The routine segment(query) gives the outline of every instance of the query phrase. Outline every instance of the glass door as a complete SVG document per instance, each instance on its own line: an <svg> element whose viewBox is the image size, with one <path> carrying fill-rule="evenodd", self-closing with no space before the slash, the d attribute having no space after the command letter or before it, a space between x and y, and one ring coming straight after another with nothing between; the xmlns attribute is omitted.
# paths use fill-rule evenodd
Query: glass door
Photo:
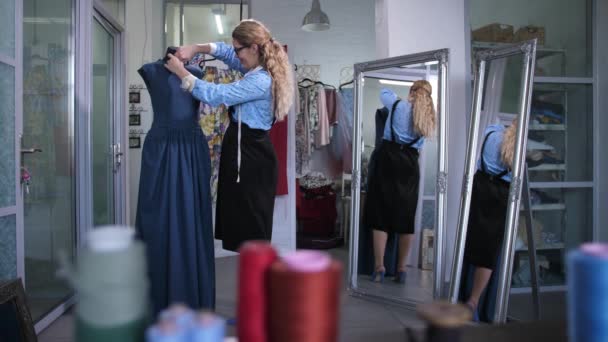
<svg viewBox="0 0 608 342"><path fill-rule="evenodd" d="M113 93L113 81L115 77L114 66L114 38L97 17L93 21L92 43L93 49L92 96L91 129L91 137L93 192L93 226L115 223L114 199L115 195L114 186L114 174L118 171L115 162L114 126Z"/></svg>
<svg viewBox="0 0 608 342"><path fill-rule="evenodd" d="M89 125L88 151L90 151L91 187L91 194L86 196L92 200L91 215L93 227L102 225L115 224L124 224L126 220L126 169L122 166L123 156L122 148L126 133L126 108L124 92L125 86L124 59L123 55L124 45L123 28L117 19L101 5L96 3L94 7L91 30L92 42L91 58L92 66L89 70L91 77L91 109Z"/></svg>
<svg viewBox="0 0 608 342"><path fill-rule="evenodd" d="M74 71L73 52L74 41L73 0L23 0L23 134L21 144L21 164L31 176L28 186L24 186L23 197L23 217L25 284L27 298L34 321L38 321L64 302L73 294L66 282L57 277L58 257L61 252L66 253L69 259L73 259L76 245L76 220L74 150L74 90L73 75Z"/></svg>
<svg viewBox="0 0 608 342"><path fill-rule="evenodd" d="M18 214L20 205L18 136L19 128L19 119L21 115L21 84L18 80L21 66L20 56L21 44L20 32L18 25L21 13L21 1L9 0L3 0L0 4L0 156L0 281L10 280L23 275L22 266L18 256L21 252L22 245L18 240L18 229L20 217Z"/></svg>

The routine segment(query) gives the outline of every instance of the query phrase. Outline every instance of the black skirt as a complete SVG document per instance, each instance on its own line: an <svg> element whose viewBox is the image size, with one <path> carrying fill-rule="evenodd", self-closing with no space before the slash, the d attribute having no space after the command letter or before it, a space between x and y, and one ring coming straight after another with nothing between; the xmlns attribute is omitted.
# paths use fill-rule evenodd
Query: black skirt
<svg viewBox="0 0 608 342"><path fill-rule="evenodd" d="M241 156L240 181L237 182L238 123L231 122L223 139L220 161L216 210L215 237L223 241L223 249L237 251L242 243L249 240L271 240L272 235L273 215L278 173L276 154L267 131L249 128L246 124L242 123L241 128Z"/></svg>
<svg viewBox="0 0 608 342"><path fill-rule="evenodd" d="M414 148L384 140L374 155L374 167L370 167L367 196L365 201L364 218L365 225L371 229L384 231L389 233L414 234L416 208L417 209L420 174L418 160L418 151Z"/></svg>
<svg viewBox="0 0 608 342"><path fill-rule="evenodd" d="M509 191L510 184L496 176L492 176L482 171L477 171L474 178L466 239L465 252L465 261L475 266L491 269L495 268L497 259L503 242Z"/></svg>

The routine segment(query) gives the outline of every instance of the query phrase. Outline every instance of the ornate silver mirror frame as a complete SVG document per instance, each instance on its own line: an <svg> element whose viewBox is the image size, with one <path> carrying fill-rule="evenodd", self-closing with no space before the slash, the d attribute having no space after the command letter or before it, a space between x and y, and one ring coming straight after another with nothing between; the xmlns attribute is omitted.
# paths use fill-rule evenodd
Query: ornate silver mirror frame
<svg viewBox="0 0 608 342"><path fill-rule="evenodd" d="M435 217L433 259L433 298L439 298L443 292L445 268L444 258L447 198L448 123L449 121L447 108L448 98L448 63L449 49L441 49L432 51L355 64L354 69L354 108L353 157L351 197L351 227L349 253L349 265L348 290L351 295L382 301L386 301L412 308L423 300L412 298L403 298L395 296L372 293L358 286L358 262L359 248L358 244L359 234L360 203L362 152L363 147L362 140L363 81L366 74L383 69L428 63L437 64L438 81L437 122L437 174L435 198Z"/></svg>
<svg viewBox="0 0 608 342"><path fill-rule="evenodd" d="M478 145L479 125L484 92L486 64L493 60L516 55L523 55L522 78L520 101L518 107L519 116L512 173L512 179L509 194L502 253L500 258L498 288L495 309L495 322L499 323L506 321L510 289L517 224L519 217L522 177L524 173L527 139L536 51L536 40L532 40L504 48L479 51L475 56L475 70L474 93L467 146L461 199L456 236L456 242L450 282L449 300L455 304L458 300L464 252L469 215L473 178L476 171L476 150Z"/></svg>

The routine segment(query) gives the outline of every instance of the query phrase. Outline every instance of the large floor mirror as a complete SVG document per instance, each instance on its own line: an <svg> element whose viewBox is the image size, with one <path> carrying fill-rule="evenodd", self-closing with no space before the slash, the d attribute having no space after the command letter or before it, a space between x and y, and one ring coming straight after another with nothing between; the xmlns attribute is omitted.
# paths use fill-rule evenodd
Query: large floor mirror
<svg viewBox="0 0 608 342"><path fill-rule="evenodd" d="M351 294L413 307L418 303L438 298L442 292L444 268L444 245L447 180L447 136L448 114L446 108L448 64L448 49L439 50L356 64L354 69L355 91L354 105L353 170L351 218L349 289Z"/></svg>
<svg viewBox="0 0 608 342"><path fill-rule="evenodd" d="M461 202L449 294L451 302L463 302L471 307L477 320L487 322L505 322L508 314L510 288L514 263L515 242L518 235L523 234L527 241L529 275L534 285L530 296L532 306L538 311L537 280L533 233L518 221L524 220L527 214L520 215L522 189L527 191L526 161L532 85L535 62L536 40L502 48L479 51L475 54L475 76L473 105L470 120Z"/></svg>

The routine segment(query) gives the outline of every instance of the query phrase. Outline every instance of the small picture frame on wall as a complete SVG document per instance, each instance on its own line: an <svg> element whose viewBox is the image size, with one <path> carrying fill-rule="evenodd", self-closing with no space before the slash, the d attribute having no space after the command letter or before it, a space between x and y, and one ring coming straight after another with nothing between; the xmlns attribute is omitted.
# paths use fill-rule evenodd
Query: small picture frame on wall
<svg viewBox="0 0 608 342"><path fill-rule="evenodd" d="M141 147L141 137L139 136L133 136L129 137L129 148L134 149L142 148Z"/></svg>
<svg viewBox="0 0 608 342"><path fill-rule="evenodd" d="M36 341L37 339L32 318L28 307L27 306L24 288L20 278L3 282L0 281L0 341Z"/></svg>
<svg viewBox="0 0 608 342"><path fill-rule="evenodd" d="M129 103L140 103L140 92L138 91L130 91L129 94Z"/></svg>
<svg viewBox="0 0 608 342"><path fill-rule="evenodd" d="M139 114L130 114L129 117L129 126L137 126L141 125L141 115Z"/></svg>

